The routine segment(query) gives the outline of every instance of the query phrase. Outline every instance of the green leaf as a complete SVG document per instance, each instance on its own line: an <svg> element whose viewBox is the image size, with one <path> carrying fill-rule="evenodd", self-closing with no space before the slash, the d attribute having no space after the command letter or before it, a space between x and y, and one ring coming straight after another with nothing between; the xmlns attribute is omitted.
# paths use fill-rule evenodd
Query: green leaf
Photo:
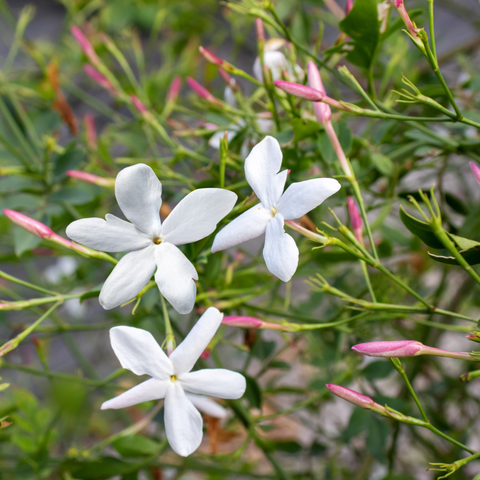
<svg viewBox="0 0 480 480"><path fill-rule="evenodd" d="M261 408L262 398L262 393L260 388L258 384L254 378L247 375L244 375L246 379L246 386L245 397L251 406L255 408Z"/></svg>
<svg viewBox="0 0 480 480"><path fill-rule="evenodd" d="M459 252L464 259L466 260L469 265L475 265L480 264L480 248L475 248L470 250L464 250ZM430 252L427 254L434 260L440 263L452 265L459 265L458 261L454 257L450 256L445 256L433 254Z"/></svg>
<svg viewBox="0 0 480 480"><path fill-rule="evenodd" d="M113 445L117 452L124 457L135 457L155 454L159 449L159 445L158 443L143 436L137 435L129 435L131 436L122 437L114 441Z"/></svg>
<svg viewBox="0 0 480 480"><path fill-rule="evenodd" d="M389 361L379 360L368 364L363 370L362 372L366 379L370 381L385 378L391 374L393 370L392 364Z"/></svg>
<svg viewBox="0 0 480 480"><path fill-rule="evenodd" d="M142 462L138 463L138 464L127 462L111 457L103 457L89 462L69 461L63 466L68 469L74 478L80 480L106 480L118 475L125 475L135 471L136 464L140 469L143 464Z"/></svg>
<svg viewBox="0 0 480 480"><path fill-rule="evenodd" d="M469 239L462 237L449 233L448 232L449 237L453 240L460 249L464 250L468 250L479 247L480 243L474 240Z"/></svg>
<svg viewBox="0 0 480 480"><path fill-rule="evenodd" d="M380 22L378 21L377 0L357 0L349 13L339 24L339 28L351 38L355 48L347 54L346 59L355 65L363 68L368 69L373 61L380 37Z"/></svg>
<svg viewBox="0 0 480 480"><path fill-rule="evenodd" d="M315 133L320 130L320 126L318 122L307 119L299 118L293 118L290 123L292 125L294 134L294 141L298 142L313 135Z"/></svg>
<svg viewBox="0 0 480 480"><path fill-rule="evenodd" d="M13 226L13 232L14 252L19 258L24 252L29 251L36 247L41 243L42 239L36 236L22 228L18 226Z"/></svg>
<svg viewBox="0 0 480 480"><path fill-rule="evenodd" d="M465 203L453 195L449 193L445 193L445 200L448 205L457 213L458 213L462 215L467 215L469 212L469 210Z"/></svg>
<svg viewBox="0 0 480 480"><path fill-rule="evenodd" d="M53 202L67 202L73 205L81 205L90 202L94 198L94 194L90 191L82 188L76 187L65 187L49 195L49 200Z"/></svg>
<svg viewBox="0 0 480 480"><path fill-rule="evenodd" d="M289 128L289 129L274 133L271 133L271 137L272 136L279 142L281 146L283 146L293 141L294 137L294 133L293 128Z"/></svg>
<svg viewBox="0 0 480 480"><path fill-rule="evenodd" d="M59 177L66 174L64 173L68 170L72 170L77 168L85 158L86 156L85 152L79 149L72 147L67 148L65 152L57 157L54 167L54 177L58 178Z"/></svg>
<svg viewBox="0 0 480 480"><path fill-rule="evenodd" d="M417 236L428 246L432 248L439 249L443 249L444 245L439 241L433 232L432 227L425 222L421 221L410 215L403 209L403 206L400 206L400 217L402 221L408 230L413 234Z"/></svg>
<svg viewBox="0 0 480 480"><path fill-rule="evenodd" d="M382 174L386 176L390 176L394 173L395 169L393 162L387 156L380 153L373 153L370 157L372 163L378 171Z"/></svg>

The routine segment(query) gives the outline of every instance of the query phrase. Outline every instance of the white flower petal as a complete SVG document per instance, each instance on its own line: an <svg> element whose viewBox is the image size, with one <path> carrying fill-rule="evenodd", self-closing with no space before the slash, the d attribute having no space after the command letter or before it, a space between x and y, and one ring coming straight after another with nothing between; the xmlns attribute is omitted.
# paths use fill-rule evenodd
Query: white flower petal
<svg viewBox="0 0 480 480"><path fill-rule="evenodd" d="M192 372L178 376L182 386L187 392L212 396L220 398L231 399L238 399L244 394L246 387L246 381L244 376L239 373L224 369L208 369Z"/></svg>
<svg viewBox="0 0 480 480"><path fill-rule="evenodd" d="M115 194L119 205L126 218L146 234L159 236L161 227L160 214L162 187L160 182L151 168L144 164L136 164L120 171L116 178L115 185Z"/></svg>
<svg viewBox="0 0 480 480"><path fill-rule="evenodd" d="M218 233L215 238L211 249L212 253L229 248L258 237L264 233L268 222L272 219L273 215L272 211L263 207L261 203L246 211L231 222Z"/></svg>
<svg viewBox="0 0 480 480"><path fill-rule="evenodd" d="M213 188L204 188L193 191L183 198L164 221L161 233L162 240L177 245L181 245L194 242L206 237L215 231L218 222L228 214L234 206L237 198L236 194L228 190Z"/></svg>
<svg viewBox="0 0 480 480"><path fill-rule="evenodd" d="M117 264L105 282L100 293L99 301L104 309L109 310L123 304L137 295L145 286L151 278L155 270L154 247L153 244L145 248L128 253Z"/></svg>
<svg viewBox="0 0 480 480"><path fill-rule="evenodd" d="M200 412L215 418L225 418L227 414L227 410L222 406L218 403L204 396L188 393L185 395Z"/></svg>
<svg viewBox="0 0 480 480"><path fill-rule="evenodd" d="M297 269L299 256L299 251L293 238L284 232L284 221L281 214L277 213L273 219L267 225L263 254L268 270L281 280L285 282L289 281Z"/></svg>
<svg viewBox="0 0 480 480"><path fill-rule="evenodd" d="M165 412L164 416L166 435L170 445L177 454L185 457L191 454L200 446L203 436L202 432L203 422L200 414L187 397L178 381L174 382L169 382L165 399Z"/></svg>
<svg viewBox="0 0 480 480"><path fill-rule="evenodd" d="M282 153L278 141L274 138L270 136L266 136L263 140L254 147L245 161L245 170L246 178L248 182L265 208L275 207L282 194L288 172L286 171L277 174L281 167L282 159Z"/></svg>
<svg viewBox="0 0 480 480"><path fill-rule="evenodd" d="M108 252L119 252L137 250L145 247L152 243L151 238L137 228L132 224L120 219L113 215L107 213L106 221L100 218L93 218L81 219L73 222L67 227L66 232L67 236L76 242L93 249Z"/></svg>
<svg viewBox="0 0 480 480"><path fill-rule="evenodd" d="M172 363L156 341L152 334L145 330L127 326L113 327L110 331L110 338L112 347L123 368L127 369L138 375L148 375L157 379L161 380L169 378L173 373L173 368Z"/></svg>
<svg viewBox="0 0 480 480"><path fill-rule="evenodd" d="M219 310L214 307L209 307L191 330L183 341L173 352L169 357L174 367L175 375L180 375L189 372L208 345L218 329L223 319L223 314Z"/></svg>
<svg viewBox="0 0 480 480"><path fill-rule="evenodd" d="M178 313L185 314L191 312L195 304L196 292L196 285L194 280L198 280L198 275L193 265L181 251L173 244L167 242L163 242L155 248L155 261L158 267L155 276L155 280L161 293L174 308Z"/></svg>
<svg viewBox="0 0 480 480"><path fill-rule="evenodd" d="M280 199L277 205L277 209L286 220L299 218L318 206L326 199L337 192L342 187L337 180L329 178L317 178L293 184L289 186Z"/></svg>
<svg viewBox="0 0 480 480"><path fill-rule="evenodd" d="M161 399L165 397L166 390L169 383L169 380L159 380L152 378L130 389L116 397L105 402L101 405L101 410L112 409L120 409L148 401Z"/></svg>

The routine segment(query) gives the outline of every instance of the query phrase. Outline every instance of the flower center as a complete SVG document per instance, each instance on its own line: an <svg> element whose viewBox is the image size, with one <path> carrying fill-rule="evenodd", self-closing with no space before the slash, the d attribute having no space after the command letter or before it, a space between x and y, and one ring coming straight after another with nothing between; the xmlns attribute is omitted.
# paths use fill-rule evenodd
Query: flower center
<svg viewBox="0 0 480 480"><path fill-rule="evenodd" d="M271 211L272 211L274 217L277 213L277 209L275 207L271 207Z"/></svg>
<svg viewBox="0 0 480 480"><path fill-rule="evenodd" d="M176 382L177 380L177 379L176 375L171 375L171 376L170 378L172 382Z"/></svg>
<svg viewBox="0 0 480 480"><path fill-rule="evenodd" d="M153 242L157 245L159 245L162 241L162 239L158 237L154 237L153 240Z"/></svg>

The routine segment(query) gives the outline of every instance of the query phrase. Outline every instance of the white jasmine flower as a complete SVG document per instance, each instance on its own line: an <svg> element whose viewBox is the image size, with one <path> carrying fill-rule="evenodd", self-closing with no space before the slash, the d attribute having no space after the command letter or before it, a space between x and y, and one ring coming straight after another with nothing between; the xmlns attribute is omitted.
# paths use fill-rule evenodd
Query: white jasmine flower
<svg viewBox="0 0 480 480"><path fill-rule="evenodd" d="M285 46L285 41L281 39L270 39L265 43L264 58L264 64L271 70L273 81L282 80L282 72L286 71L291 80L295 80L297 76L299 80L303 80L305 75L303 69L298 65L292 66L283 53L279 49ZM263 82L263 75L261 63L259 57L257 57L253 66L253 72L255 77L259 82Z"/></svg>
<svg viewBox="0 0 480 480"><path fill-rule="evenodd" d="M227 413L226 409L218 403L204 396L188 393L186 393L186 396L197 409L201 412L212 417L221 419L226 417Z"/></svg>
<svg viewBox="0 0 480 480"><path fill-rule="evenodd" d="M301 217L317 206L340 189L340 183L334 179L326 178L319 178L291 184L283 193L288 171L279 172L282 161L282 154L279 143L275 138L268 136L254 147L245 161L245 167L246 179L261 202L248 210L234 220L216 235L212 248L212 252L223 250L260 236L265 232L265 243L263 254L268 270L280 279L286 282L290 280L297 268L299 251L292 237L284 232L284 220L289 220Z"/></svg>
<svg viewBox="0 0 480 480"><path fill-rule="evenodd" d="M210 307L199 320L181 344L168 357L148 331L126 326L115 327L110 330L110 336L112 347L123 368L127 369L138 375L148 375L152 377L120 395L104 403L100 409L120 409L151 400L165 399L164 412L164 419L167 438L173 450L181 456L188 456L198 448L202 440L202 432L203 422L200 414L192 403L199 403L198 394L228 399L238 399L244 394L246 386L245 378L241 374L225 369L210 369L191 372L192 368L215 334L221 323L223 316L216 308ZM186 395L195 394L193 402Z"/></svg>
<svg viewBox="0 0 480 480"><path fill-rule="evenodd" d="M213 233L218 222L231 211L238 196L228 190L209 188L195 190L182 199L162 224L159 213L162 202L162 185L150 167L144 164L138 164L122 170L117 176L115 184L115 195L120 208L130 223L110 214L106 214L106 221L100 218L81 219L70 224L65 232L72 240L94 249L109 252L129 252L121 259L103 285L99 299L101 305L106 309L112 309L135 297L145 286L151 278L156 269L155 280L162 294L179 313L186 314L193 310L196 294L196 286L194 280L198 280L198 275L193 265L177 246L197 241Z"/></svg>

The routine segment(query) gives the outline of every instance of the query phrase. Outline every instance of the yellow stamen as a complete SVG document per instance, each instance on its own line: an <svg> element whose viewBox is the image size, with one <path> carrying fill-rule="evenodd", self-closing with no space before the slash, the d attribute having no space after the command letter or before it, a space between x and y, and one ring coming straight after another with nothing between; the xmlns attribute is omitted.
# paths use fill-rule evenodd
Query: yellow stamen
<svg viewBox="0 0 480 480"><path fill-rule="evenodd" d="M271 207L271 209L273 213L274 217L276 215L277 211L277 210L275 207Z"/></svg>
<svg viewBox="0 0 480 480"><path fill-rule="evenodd" d="M177 380L177 379L176 375L171 375L171 380L172 382L176 382Z"/></svg>
<svg viewBox="0 0 480 480"><path fill-rule="evenodd" d="M162 242L162 239L158 237L154 237L153 242L158 245Z"/></svg>

